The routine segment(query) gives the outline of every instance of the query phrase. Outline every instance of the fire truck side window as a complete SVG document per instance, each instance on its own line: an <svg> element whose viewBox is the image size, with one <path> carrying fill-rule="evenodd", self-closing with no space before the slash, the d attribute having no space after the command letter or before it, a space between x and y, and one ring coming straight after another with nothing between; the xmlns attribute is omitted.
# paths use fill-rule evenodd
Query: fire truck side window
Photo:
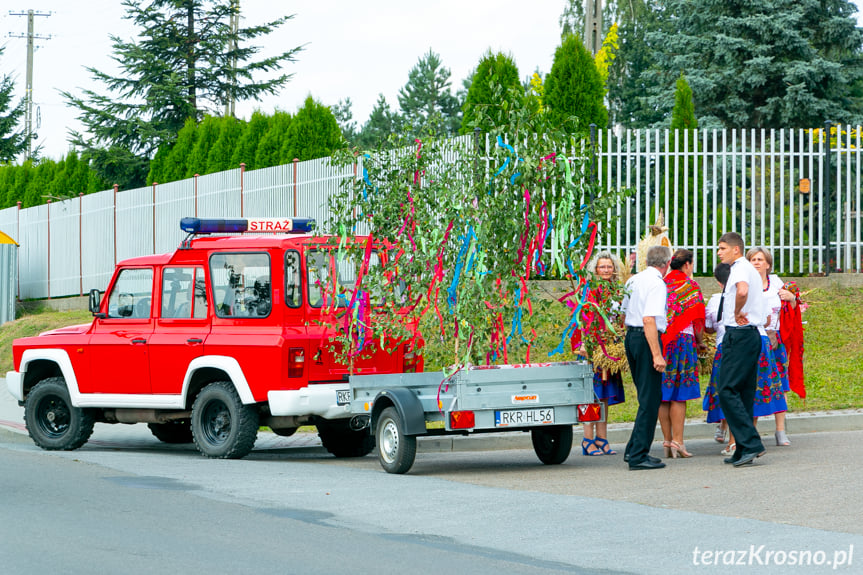
<svg viewBox="0 0 863 575"><path fill-rule="evenodd" d="M203 268L190 268L171 267L163 269L161 302L162 310L161 317L177 319L204 318L207 316L207 304Z"/></svg>
<svg viewBox="0 0 863 575"><path fill-rule="evenodd" d="M301 280L300 256L298 251L293 250L289 250L285 252L285 285L286 303L289 308L297 308L301 307L303 298Z"/></svg>
<svg viewBox="0 0 863 575"><path fill-rule="evenodd" d="M269 256L265 253L217 253L210 257L210 271L216 315L220 317L237 318L257 318L269 316L271 307L271 272Z"/></svg>
<svg viewBox="0 0 863 575"><path fill-rule="evenodd" d="M121 270L109 297L108 318L133 318L138 319L151 317L151 307L153 283L153 270L149 268L138 268L134 269L125 269Z"/></svg>

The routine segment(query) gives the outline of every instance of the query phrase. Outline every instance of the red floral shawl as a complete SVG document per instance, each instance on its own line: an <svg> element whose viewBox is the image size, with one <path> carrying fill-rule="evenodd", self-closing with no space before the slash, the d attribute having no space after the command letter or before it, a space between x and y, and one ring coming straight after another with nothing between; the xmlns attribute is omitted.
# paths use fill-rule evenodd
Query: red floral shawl
<svg viewBox="0 0 863 575"><path fill-rule="evenodd" d="M667 309L667 316L668 322L666 330L662 337L663 349L667 349L668 345L675 339L680 332L691 324L698 334L704 329L705 315L705 308L703 296L697 283L680 270L671 270L664 278L668 290Z"/></svg>
<svg viewBox="0 0 863 575"><path fill-rule="evenodd" d="M803 328L801 316L802 310L802 303L799 290L795 282L788 282L783 287L794 294L797 300L797 305L792 309L791 302L782 301L780 316L780 334L788 355L788 373L790 389L802 398L806 398L806 393L803 372L803 354L804 350L803 339Z"/></svg>

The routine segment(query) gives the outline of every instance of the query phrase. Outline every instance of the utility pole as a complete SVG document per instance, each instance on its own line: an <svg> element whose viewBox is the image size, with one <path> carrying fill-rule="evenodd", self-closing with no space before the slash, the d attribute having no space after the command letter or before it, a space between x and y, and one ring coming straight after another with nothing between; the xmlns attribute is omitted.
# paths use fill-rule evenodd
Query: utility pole
<svg viewBox="0 0 863 575"><path fill-rule="evenodd" d="M230 18L231 38L229 46L234 53L231 58L230 67L229 91L226 95L225 112L225 117L235 117L235 106L236 70L237 64L236 51L238 48L238 42L237 38L239 29L240 9L240 5L239 0L231 0L232 9Z"/></svg>
<svg viewBox="0 0 863 575"><path fill-rule="evenodd" d="M32 157L32 142L35 135L33 129L33 73L34 51L34 40L38 39L47 40L52 36L40 36L35 34L34 29L34 16L50 16L50 13L37 12L31 9L26 12L17 13L9 12L12 16L28 16L28 31L26 36L20 34L16 35L10 34L10 37L19 38L27 38L27 61L25 95L25 138L27 143L26 158L29 159Z"/></svg>
<svg viewBox="0 0 863 575"><path fill-rule="evenodd" d="M602 46L602 31L603 27L602 18L602 0L584 0L585 14L585 19L584 42L586 49L595 57Z"/></svg>

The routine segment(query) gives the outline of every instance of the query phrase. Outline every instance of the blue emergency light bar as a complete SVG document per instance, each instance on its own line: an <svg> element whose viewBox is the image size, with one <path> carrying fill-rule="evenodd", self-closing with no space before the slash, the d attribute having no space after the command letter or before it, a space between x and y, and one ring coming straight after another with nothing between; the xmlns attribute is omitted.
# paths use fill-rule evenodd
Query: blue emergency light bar
<svg viewBox="0 0 863 575"><path fill-rule="evenodd" d="M314 219L308 218L260 218L238 219L209 219L186 217L181 219L180 226L182 230L190 234L233 233L251 232L256 233L308 233L314 230L316 223Z"/></svg>

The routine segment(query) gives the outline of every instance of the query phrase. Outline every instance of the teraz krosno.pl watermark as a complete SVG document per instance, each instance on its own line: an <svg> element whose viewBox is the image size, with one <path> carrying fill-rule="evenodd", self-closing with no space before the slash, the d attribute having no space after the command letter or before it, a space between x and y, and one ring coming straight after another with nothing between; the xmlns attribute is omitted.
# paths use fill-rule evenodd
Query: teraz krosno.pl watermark
<svg viewBox="0 0 863 575"><path fill-rule="evenodd" d="M702 549L696 546L693 552L693 564L700 566L787 566L791 567L824 566L829 566L835 569L850 567L853 563L854 547L852 543L847 550L841 549L831 551L817 550L795 550L771 549L763 545L758 546L752 545L747 549L730 550Z"/></svg>

